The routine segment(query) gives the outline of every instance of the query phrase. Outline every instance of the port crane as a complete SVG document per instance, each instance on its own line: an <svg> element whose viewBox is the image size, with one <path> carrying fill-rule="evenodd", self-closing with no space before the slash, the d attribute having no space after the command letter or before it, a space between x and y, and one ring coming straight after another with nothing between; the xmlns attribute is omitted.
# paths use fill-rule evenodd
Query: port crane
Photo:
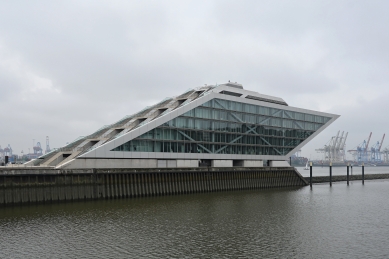
<svg viewBox="0 0 389 259"><path fill-rule="evenodd" d="M345 156L345 152L346 142L348 134L348 131L344 136L344 130L339 136L340 132L341 131L338 131L337 135L332 137L328 143L322 148L318 149L316 149L316 152L320 153L324 153L324 161L328 162L344 162Z"/></svg>

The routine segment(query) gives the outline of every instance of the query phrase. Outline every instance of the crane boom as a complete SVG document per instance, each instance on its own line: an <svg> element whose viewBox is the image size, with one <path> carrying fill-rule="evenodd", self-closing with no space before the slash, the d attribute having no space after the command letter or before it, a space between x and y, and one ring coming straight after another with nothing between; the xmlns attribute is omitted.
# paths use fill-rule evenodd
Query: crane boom
<svg viewBox="0 0 389 259"><path fill-rule="evenodd" d="M343 149L345 145L347 139L348 133L349 132L347 132L342 144L340 148L342 148Z"/></svg>
<svg viewBox="0 0 389 259"><path fill-rule="evenodd" d="M332 148L335 149L338 141L340 131L339 130L333 143L333 144Z"/></svg>
<svg viewBox="0 0 389 259"><path fill-rule="evenodd" d="M372 132L371 132L368 139L365 149L365 152L369 151L368 150L369 143L371 138Z"/></svg>
<svg viewBox="0 0 389 259"><path fill-rule="evenodd" d="M380 145L378 151L380 151L385 137L385 134L384 134L380 143Z"/></svg>
<svg viewBox="0 0 389 259"><path fill-rule="evenodd" d="M341 135L338 144L337 142L336 150L337 148L338 150L343 142L343 140L344 130Z"/></svg>
<svg viewBox="0 0 389 259"><path fill-rule="evenodd" d="M336 146L338 141L340 130L339 130L337 134L335 139L331 148L331 152L330 156L331 158L330 160L332 161L335 155L336 151Z"/></svg>

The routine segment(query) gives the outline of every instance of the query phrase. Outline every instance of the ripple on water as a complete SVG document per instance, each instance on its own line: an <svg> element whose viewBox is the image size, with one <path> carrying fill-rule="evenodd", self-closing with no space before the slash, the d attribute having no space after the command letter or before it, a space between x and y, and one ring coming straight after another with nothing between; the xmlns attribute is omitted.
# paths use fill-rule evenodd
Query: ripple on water
<svg viewBox="0 0 389 259"><path fill-rule="evenodd" d="M326 185L315 185L312 191L308 188L215 193L135 199L25 206L0 209L0 258L160 258L164 257L181 258L354 258L387 258L389 254L388 238L389 232L387 197L389 193L389 181L368 181L365 186L354 182L348 187L343 183L337 183L331 188Z"/></svg>

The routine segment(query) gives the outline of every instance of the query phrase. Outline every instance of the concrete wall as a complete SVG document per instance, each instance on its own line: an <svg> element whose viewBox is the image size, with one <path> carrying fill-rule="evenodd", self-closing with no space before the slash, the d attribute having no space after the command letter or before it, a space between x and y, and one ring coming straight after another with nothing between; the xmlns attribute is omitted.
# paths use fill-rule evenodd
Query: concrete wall
<svg viewBox="0 0 389 259"><path fill-rule="evenodd" d="M199 166L197 160L168 160L146 159L79 159L74 159L62 165L57 168L65 169L84 168L88 169L89 168L174 168L178 167L182 168L197 167Z"/></svg>
<svg viewBox="0 0 389 259"><path fill-rule="evenodd" d="M78 200L95 199L146 197L164 195L172 195L194 193L198 193L233 190L243 190L277 188L296 186L306 186L306 182L292 167L287 168L260 168L231 170L231 168L208 168L174 169L170 168L160 169L145 169L141 170L135 169L79 169L61 170L49 169L27 170L26 169L16 170L0 169L0 208L5 205L11 205L24 203L70 201ZM22 174L16 173L20 170Z"/></svg>
<svg viewBox="0 0 389 259"><path fill-rule="evenodd" d="M211 163L211 167L233 167L233 160L212 160Z"/></svg>
<svg viewBox="0 0 389 259"><path fill-rule="evenodd" d="M157 167L160 168L166 168L167 166L167 160L157 160Z"/></svg>
<svg viewBox="0 0 389 259"><path fill-rule="evenodd" d="M173 159L169 160L145 159L88 159L78 158L67 162L57 168L65 169L86 168L86 169L91 168L171 168L180 167L178 168L198 167L198 160L177 160ZM211 167L233 167L233 160L211 160ZM263 161L257 160L242 160L242 167L263 167ZM289 163L286 161L276 161L272 160L274 161L270 161L270 167L290 167Z"/></svg>
<svg viewBox="0 0 389 259"><path fill-rule="evenodd" d="M243 160L243 165L241 166L246 167L263 167L263 161L257 160Z"/></svg>
<svg viewBox="0 0 389 259"><path fill-rule="evenodd" d="M166 167L170 168L174 168L177 167L177 161L175 160L167 160Z"/></svg>
<svg viewBox="0 0 389 259"><path fill-rule="evenodd" d="M289 163L286 161L270 161L269 166L272 167L290 167Z"/></svg>
<svg viewBox="0 0 389 259"><path fill-rule="evenodd" d="M183 168L184 167L199 167L199 163L198 160L177 160L177 167Z"/></svg>
<svg viewBox="0 0 389 259"><path fill-rule="evenodd" d="M196 160L158 160L157 164L158 168L177 168L175 167L183 168L198 167L198 161Z"/></svg>
<svg viewBox="0 0 389 259"><path fill-rule="evenodd" d="M60 166L61 169L88 168L157 168L157 159L79 159L79 158L70 161Z"/></svg>
<svg viewBox="0 0 389 259"><path fill-rule="evenodd" d="M29 166L33 166L35 161L37 160L35 159L33 159L23 164L24 165Z"/></svg>

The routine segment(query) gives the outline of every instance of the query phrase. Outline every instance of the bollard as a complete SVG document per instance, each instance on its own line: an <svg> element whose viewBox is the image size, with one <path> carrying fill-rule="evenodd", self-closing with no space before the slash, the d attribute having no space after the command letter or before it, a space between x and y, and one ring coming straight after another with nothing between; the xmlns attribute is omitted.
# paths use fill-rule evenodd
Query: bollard
<svg viewBox="0 0 389 259"><path fill-rule="evenodd" d="M362 163L362 183L364 186L364 163Z"/></svg>
<svg viewBox="0 0 389 259"><path fill-rule="evenodd" d="M332 185L332 162L330 162L329 173L330 171L330 188Z"/></svg>
<svg viewBox="0 0 389 259"><path fill-rule="evenodd" d="M347 165L347 185L349 185L349 162Z"/></svg>
<svg viewBox="0 0 389 259"><path fill-rule="evenodd" d="M310 162L310 186L312 189L312 162Z"/></svg>

